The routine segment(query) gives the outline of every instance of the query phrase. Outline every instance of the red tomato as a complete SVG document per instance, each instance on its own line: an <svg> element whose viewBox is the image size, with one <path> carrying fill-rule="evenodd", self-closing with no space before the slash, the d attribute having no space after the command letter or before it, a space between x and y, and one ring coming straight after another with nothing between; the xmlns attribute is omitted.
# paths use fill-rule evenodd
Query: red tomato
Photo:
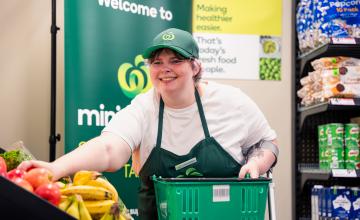
<svg viewBox="0 0 360 220"><path fill-rule="evenodd" d="M21 178L17 177L16 177L12 179L11 180L11 181L25 189L31 192L33 192L33 188L29 182Z"/></svg>
<svg viewBox="0 0 360 220"><path fill-rule="evenodd" d="M7 170L7 166L5 161L4 158L0 157L0 174L1 176L5 176L6 177Z"/></svg>
<svg viewBox="0 0 360 220"><path fill-rule="evenodd" d="M24 176L26 172L24 170L16 169L18 168L14 169L8 172L7 175L8 178L11 179L18 177L20 178L24 178Z"/></svg>
<svg viewBox="0 0 360 220"><path fill-rule="evenodd" d="M36 188L35 193L36 194L40 196L42 198L57 206L60 202L61 198L61 193L59 187L56 183L46 183L48 184L43 184Z"/></svg>
<svg viewBox="0 0 360 220"><path fill-rule="evenodd" d="M48 170L44 168L35 168L25 173L24 178L26 180L32 185L34 189L35 189L41 185L48 183L50 183L52 178L52 173Z"/></svg>

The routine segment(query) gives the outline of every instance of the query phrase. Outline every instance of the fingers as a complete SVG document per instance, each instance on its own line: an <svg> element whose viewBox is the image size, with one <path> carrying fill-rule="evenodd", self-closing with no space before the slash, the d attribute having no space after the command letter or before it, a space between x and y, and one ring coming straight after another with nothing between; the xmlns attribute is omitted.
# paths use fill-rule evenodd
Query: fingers
<svg viewBox="0 0 360 220"><path fill-rule="evenodd" d="M33 160L28 160L30 161L24 161L19 164L17 168L21 170L27 171L32 168L34 167L33 162Z"/></svg>
<svg viewBox="0 0 360 220"><path fill-rule="evenodd" d="M242 166L242 168L240 170L239 174L239 178L245 178L246 172L247 174L249 170L247 166L246 165Z"/></svg>
<svg viewBox="0 0 360 220"><path fill-rule="evenodd" d="M255 163L248 163L244 165L243 165L241 169L240 170L239 174L239 178L245 178L245 176L248 172L249 173L251 178L258 178L260 174L259 171L258 165Z"/></svg>
<svg viewBox="0 0 360 220"><path fill-rule="evenodd" d="M28 160L30 161L25 161L21 162L19 166L18 165L18 169L20 169L26 171L27 171L33 168L45 168L51 170L50 165L49 167L49 163L43 161L33 160Z"/></svg>

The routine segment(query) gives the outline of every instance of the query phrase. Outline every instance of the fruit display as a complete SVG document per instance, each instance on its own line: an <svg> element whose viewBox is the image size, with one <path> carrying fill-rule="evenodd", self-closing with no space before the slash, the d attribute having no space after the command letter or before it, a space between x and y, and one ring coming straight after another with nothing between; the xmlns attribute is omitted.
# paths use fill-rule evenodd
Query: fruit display
<svg viewBox="0 0 360 220"><path fill-rule="evenodd" d="M1 157L5 160L7 167L8 170L12 170L16 168L22 161L30 160L33 159L32 156L27 153L23 150L22 149L19 149L15 150L7 151L2 154L0 154L0 158Z"/></svg>
<svg viewBox="0 0 360 220"><path fill-rule="evenodd" d="M120 198L114 186L97 172L93 171L80 171L75 173L72 182L66 184L60 183L61 201L58 207L79 220L97 219L104 220L131 220L132 218L128 210Z"/></svg>
<svg viewBox="0 0 360 220"><path fill-rule="evenodd" d="M52 182L52 173L48 170L44 168L34 168L28 171L26 171L16 168L8 171L4 161L6 161L0 156L0 174L9 180L17 185L38 196L52 204L56 206L60 203L61 195L60 188L57 183Z"/></svg>
<svg viewBox="0 0 360 220"><path fill-rule="evenodd" d="M23 188L37 196L45 200L77 219L82 220L131 220L133 219L125 205L119 196L114 186L101 175L103 174L93 171L80 171L74 174L73 179L69 177L65 178L69 182L65 183L60 181L54 182L52 179L52 173L48 170L44 168L33 168L27 171L16 168L8 171L6 162L4 158L0 157L0 174L15 184Z"/></svg>

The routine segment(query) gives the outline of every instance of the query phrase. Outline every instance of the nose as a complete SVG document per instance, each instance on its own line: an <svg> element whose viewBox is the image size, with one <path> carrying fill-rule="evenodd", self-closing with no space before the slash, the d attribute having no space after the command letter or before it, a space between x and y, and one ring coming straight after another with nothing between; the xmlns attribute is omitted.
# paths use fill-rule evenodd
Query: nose
<svg viewBox="0 0 360 220"><path fill-rule="evenodd" d="M167 63L163 63L161 67L163 72L167 73L170 72L171 72L171 68L169 64Z"/></svg>

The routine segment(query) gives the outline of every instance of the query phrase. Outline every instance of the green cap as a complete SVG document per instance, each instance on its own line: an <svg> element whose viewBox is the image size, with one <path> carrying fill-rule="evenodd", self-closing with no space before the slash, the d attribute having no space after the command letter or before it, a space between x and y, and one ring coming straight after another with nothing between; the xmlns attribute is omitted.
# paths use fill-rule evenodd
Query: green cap
<svg viewBox="0 0 360 220"><path fill-rule="evenodd" d="M156 36L153 40L151 45L144 51L143 56L146 59L150 57L151 53L159 49L164 48L168 48L173 50L177 52L183 56L187 58L199 58L199 49L197 43L189 32L174 28L170 28L162 32Z"/></svg>

